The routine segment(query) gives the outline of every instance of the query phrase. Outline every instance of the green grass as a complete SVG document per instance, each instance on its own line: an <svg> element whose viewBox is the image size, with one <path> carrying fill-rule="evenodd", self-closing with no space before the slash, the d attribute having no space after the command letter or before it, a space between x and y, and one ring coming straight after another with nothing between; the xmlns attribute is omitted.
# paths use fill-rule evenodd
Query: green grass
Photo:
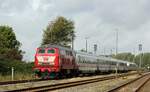
<svg viewBox="0 0 150 92"><path fill-rule="evenodd" d="M34 76L31 74L25 74L19 73L15 73L14 76L14 80L23 80L34 79ZM0 75L0 81L11 81L12 80L11 75Z"/></svg>

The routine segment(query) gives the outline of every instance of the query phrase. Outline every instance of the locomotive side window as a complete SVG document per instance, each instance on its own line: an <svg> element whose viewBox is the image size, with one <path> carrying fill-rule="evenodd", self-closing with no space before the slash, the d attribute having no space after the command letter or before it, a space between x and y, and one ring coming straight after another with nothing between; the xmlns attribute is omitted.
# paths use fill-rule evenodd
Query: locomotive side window
<svg viewBox="0 0 150 92"><path fill-rule="evenodd" d="M64 50L60 50L60 52L63 56L64 55L66 54Z"/></svg>
<svg viewBox="0 0 150 92"><path fill-rule="evenodd" d="M66 50L65 52L67 56L73 56L72 51L68 51Z"/></svg>
<svg viewBox="0 0 150 92"><path fill-rule="evenodd" d="M55 53L55 50L54 49L48 49L47 53L50 53L48 54L53 53L51 54Z"/></svg>
<svg viewBox="0 0 150 92"><path fill-rule="evenodd" d="M45 53L45 49L40 49L39 48L38 53L41 54Z"/></svg>
<svg viewBox="0 0 150 92"><path fill-rule="evenodd" d="M68 55L68 53L69 52L65 51L65 55Z"/></svg>

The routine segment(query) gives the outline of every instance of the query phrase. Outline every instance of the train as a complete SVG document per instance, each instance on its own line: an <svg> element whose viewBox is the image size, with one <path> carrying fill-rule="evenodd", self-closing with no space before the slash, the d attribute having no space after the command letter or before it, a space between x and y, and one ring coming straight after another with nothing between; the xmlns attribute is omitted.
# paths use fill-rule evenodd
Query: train
<svg viewBox="0 0 150 92"><path fill-rule="evenodd" d="M99 56L94 54L90 54L85 52L75 51L70 48L65 47L58 45L51 44L47 44L37 48L36 50L34 64L33 70L36 77L47 79L48 78L56 78L69 77L82 75L91 74L109 73L117 71L118 72L125 72L132 71L137 69L137 65L135 63L121 60L114 59L109 57Z"/></svg>

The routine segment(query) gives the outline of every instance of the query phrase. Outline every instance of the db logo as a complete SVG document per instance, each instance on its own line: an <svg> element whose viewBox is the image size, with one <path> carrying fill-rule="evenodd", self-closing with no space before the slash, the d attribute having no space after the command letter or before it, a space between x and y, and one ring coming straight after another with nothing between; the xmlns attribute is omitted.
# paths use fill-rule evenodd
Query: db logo
<svg viewBox="0 0 150 92"><path fill-rule="evenodd" d="M44 61L48 61L48 57L44 57Z"/></svg>

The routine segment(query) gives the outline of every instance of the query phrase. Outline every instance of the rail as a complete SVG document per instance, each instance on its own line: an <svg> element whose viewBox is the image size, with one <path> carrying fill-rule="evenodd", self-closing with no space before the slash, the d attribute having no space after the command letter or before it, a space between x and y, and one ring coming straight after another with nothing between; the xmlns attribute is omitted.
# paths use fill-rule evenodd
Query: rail
<svg viewBox="0 0 150 92"><path fill-rule="evenodd" d="M109 92L117 92L118 90L122 90L121 89L126 87L127 86L137 81L150 75L150 73L147 73L137 78L127 82L119 86L113 88L108 91ZM143 82L136 86L138 87L134 88L134 92L138 92L138 90L139 90L143 87L146 82L150 80L150 77L148 77L148 78L143 81L145 82ZM125 90L126 89L124 89L124 90Z"/></svg>
<svg viewBox="0 0 150 92"><path fill-rule="evenodd" d="M23 83L32 82L45 81L47 80L45 79L33 79L31 80L22 80L10 81L6 81L0 82L0 85L4 85L13 84Z"/></svg>
<svg viewBox="0 0 150 92"><path fill-rule="evenodd" d="M35 87L33 87L21 89L11 90L6 92L13 92L11 91L15 92L18 91L16 92L30 91L34 92L34 91L38 92L42 92L55 90L58 89L56 90L61 89L71 87L82 85L91 83L103 81L107 80L114 79L116 78L116 75L111 75L107 76L98 78L89 79L76 81L72 82L62 83L50 85ZM127 74L119 74L117 78L127 76L135 74L138 74L136 73L127 73L129 74L125 73Z"/></svg>

